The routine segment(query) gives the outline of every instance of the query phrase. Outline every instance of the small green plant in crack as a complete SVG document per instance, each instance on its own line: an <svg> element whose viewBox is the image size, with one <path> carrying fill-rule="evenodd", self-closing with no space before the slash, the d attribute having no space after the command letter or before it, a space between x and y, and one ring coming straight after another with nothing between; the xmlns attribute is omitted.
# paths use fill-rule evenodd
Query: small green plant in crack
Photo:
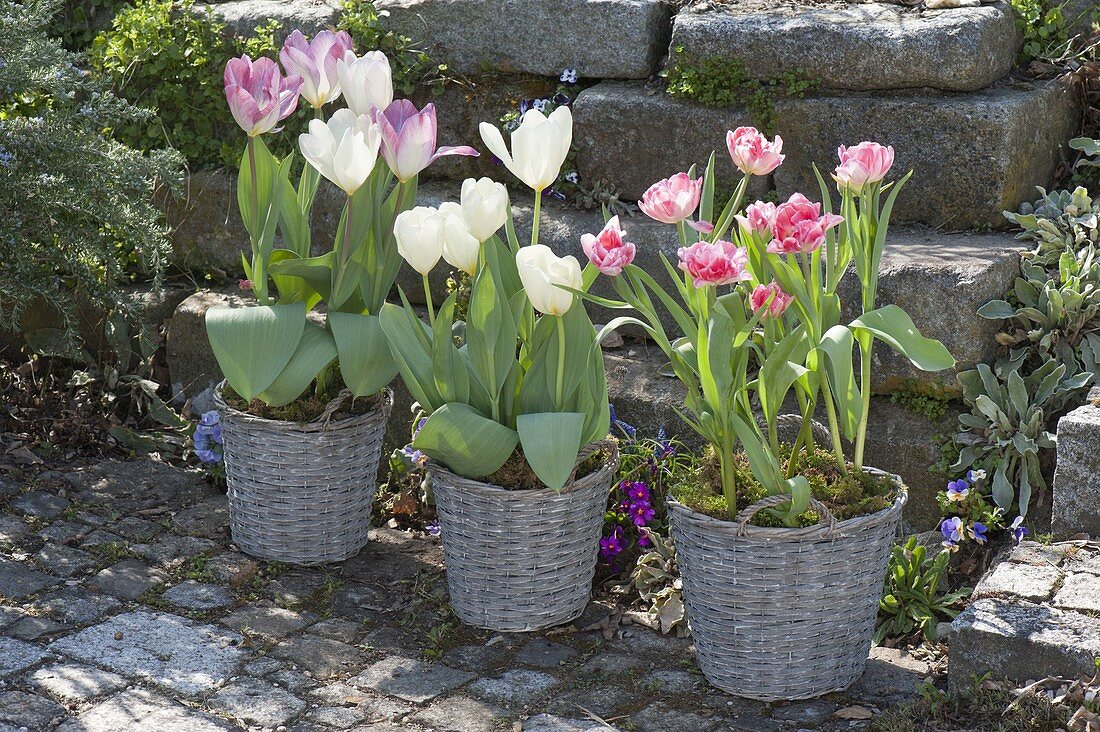
<svg viewBox="0 0 1100 732"><path fill-rule="evenodd" d="M205 555L200 555L189 558L182 567L180 573L180 578L188 580L192 580L197 582L208 583L215 581L214 575L211 569L207 566L209 557Z"/></svg>
<svg viewBox="0 0 1100 732"><path fill-rule="evenodd" d="M113 541L88 547L88 550L100 560L101 567L111 565L128 558L132 558L134 555L125 543L120 541Z"/></svg>
<svg viewBox="0 0 1100 732"><path fill-rule="evenodd" d="M457 636L457 625L450 620L446 620L429 629L427 636L427 643L422 652L424 656L431 660L439 660L449 648Z"/></svg>
<svg viewBox="0 0 1100 732"><path fill-rule="evenodd" d="M933 422L939 421L946 416L948 407L948 399L916 391L902 389L891 393L891 402L912 413L920 415Z"/></svg>

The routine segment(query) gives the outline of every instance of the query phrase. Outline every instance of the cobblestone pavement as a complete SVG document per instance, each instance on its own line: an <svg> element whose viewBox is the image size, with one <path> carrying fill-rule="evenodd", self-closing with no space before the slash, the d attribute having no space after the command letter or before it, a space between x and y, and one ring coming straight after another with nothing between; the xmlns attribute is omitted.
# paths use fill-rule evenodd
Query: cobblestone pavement
<svg viewBox="0 0 1100 732"><path fill-rule="evenodd" d="M863 680L847 693L810 701L768 705L729 696L709 688L695 666L689 640L662 636L640 626L611 626L605 621L614 609L594 602L573 626L536 634L496 634L463 627L448 610L438 538L383 528L372 531L370 544L360 555L340 565L306 569L255 561L234 549L228 538L226 500L195 473L151 461L105 462L43 474L30 483L0 477L0 732L20 730L201 732L234 729L482 732L486 731L569 732L612 729L663 732L843 730L864 728L870 714L913 696L915 685L930 671L924 663L897 650L875 649Z"/></svg>

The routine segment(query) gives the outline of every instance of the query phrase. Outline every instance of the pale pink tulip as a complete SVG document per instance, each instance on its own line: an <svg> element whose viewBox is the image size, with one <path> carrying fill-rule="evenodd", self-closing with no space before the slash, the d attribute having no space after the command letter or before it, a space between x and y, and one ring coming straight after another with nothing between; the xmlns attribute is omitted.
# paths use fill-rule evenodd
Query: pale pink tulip
<svg viewBox="0 0 1100 732"><path fill-rule="evenodd" d="M774 254L808 253L817 250L824 242L827 231L843 222L843 218L832 214L821 215L821 204L812 202L800 193L794 193L788 201L777 206L772 230L773 238L767 247L767 251Z"/></svg>
<svg viewBox="0 0 1100 732"><path fill-rule="evenodd" d="M865 141L851 148L843 146L838 147L838 155L840 162L833 175L841 190L848 190L857 195L868 185L882 181L892 167L894 160L894 150L891 145L885 147L877 143Z"/></svg>
<svg viewBox="0 0 1100 732"><path fill-rule="evenodd" d="M736 167L747 175L763 176L772 173L783 161L785 157L782 153L783 139L777 135L770 141L754 127L740 127L727 133L726 142L729 153Z"/></svg>
<svg viewBox="0 0 1100 732"><path fill-rule="evenodd" d="M298 94L302 83L301 77L296 75L283 77L278 65L271 59L262 57L253 62L247 54L228 61L224 74L225 95L235 121L250 136L254 137L273 130L278 122L290 115L297 107Z"/></svg>
<svg viewBox="0 0 1100 732"><path fill-rule="evenodd" d="M638 204L640 209L649 217L666 224L676 224L690 217L699 206L703 183L701 179L692 180L687 173L681 172L669 178L655 183L647 190Z"/></svg>
<svg viewBox="0 0 1100 732"><path fill-rule="evenodd" d="M438 158L451 155L478 156L477 150L468 146L448 146L437 148L437 119L435 107L430 103L419 113L414 104L405 98L393 101L383 112L374 107L372 114L382 133L381 152L387 163L398 179L403 182L412 179Z"/></svg>
<svg viewBox="0 0 1100 732"><path fill-rule="evenodd" d="M699 241L689 247L682 247L678 250L679 268L691 276L695 287L718 286L751 279L751 275L746 269L748 258L746 249L737 247L732 242L719 240L713 243Z"/></svg>
<svg viewBox="0 0 1100 732"><path fill-rule="evenodd" d="M773 281L767 285L758 285L751 294L751 305L754 313L759 312L766 307L765 317L779 318L793 301L793 297L782 290L778 283Z"/></svg>
<svg viewBox="0 0 1100 732"><path fill-rule="evenodd" d="M739 214L734 216L744 231L751 234L768 232L771 228L775 220L776 206L773 202L758 201L746 207L744 215Z"/></svg>
<svg viewBox="0 0 1100 732"><path fill-rule="evenodd" d="M340 97L341 91L337 70L337 64L347 51L353 50L353 41L346 31L335 32L323 29L308 42L300 30L295 30L286 39L279 55L280 61L289 74L295 74L302 77L301 96L316 109Z"/></svg>
<svg viewBox="0 0 1100 732"><path fill-rule="evenodd" d="M625 231L621 228L619 217L615 216L610 219L599 235L584 234L581 239L582 249L589 260L601 273L611 276L618 276L627 265L631 264L635 257L636 251L635 244L624 241Z"/></svg>

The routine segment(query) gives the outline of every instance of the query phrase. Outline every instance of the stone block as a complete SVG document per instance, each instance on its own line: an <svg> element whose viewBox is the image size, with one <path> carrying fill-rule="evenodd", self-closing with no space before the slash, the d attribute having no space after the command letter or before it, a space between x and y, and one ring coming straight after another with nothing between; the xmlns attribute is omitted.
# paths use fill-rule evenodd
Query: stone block
<svg viewBox="0 0 1100 732"><path fill-rule="evenodd" d="M206 312L211 308L221 306L242 307L250 302L235 287L233 291L200 291L190 296L179 305L167 326L166 344L167 360L174 400L181 403L191 400L192 412L199 413L213 409L213 390L222 377L206 334L205 323Z"/></svg>
<svg viewBox="0 0 1100 732"><path fill-rule="evenodd" d="M117 695L67 721L57 728L58 732L115 732L119 730L142 729L164 732L225 732L239 728L212 715L200 712L170 699L143 689L131 689Z"/></svg>
<svg viewBox="0 0 1100 732"><path fill-rule="evenodd" d="M236 35L247 36L253 34L256 28L273 20L281 22L285 36L295 29L300 30L308 37L327 27L331 27L339 16L341 5L339 0L230 0L226 2L215 2L208 6L216 16L223 20Z"/></svg>
<svg viewBox="0 0 1100 732"><path fill-rule="evenodd" d="M82 702L111 693L125 687L129 681L117 674L81 664L62 663L39 669L29 677L30 683L39 690L65 702Z"/></svg>
<svg viewBox="0 0 1100 732"><path fill-rule="evenodd" d="M873 139L896 147L896 171L914 170L914 177L900 196L894 211L894 219L959 229L975 226L1006 226L1002 212L1034 197L1034 186L1047 184L1059 159L1059 147L1074 134L1079 116L1071 96L1060 86L1022 83L995 87L964 94L922 91L850 94L821 92L801 98L780 98L775 101L775 131L783 136L786 161L773 175L781 199L798 190L813 195L818 189L811 163L827 171L835 164L836 147ZM744 108L713 109L701 106L634 83L604 82L584 91L573 106L576 119L574 138L579 174L586 180L605 179L628 200L638 198L653 181L704 162L712 150L724 150L725 131L754 121Z"/></svg>
<svg viewBox="0 0 1100 732"><path fill-rule="evenodd" d="M862 91L926 87L951 91L973 91L990 85L1008 74L1015 64L1019 39L1012 11L1004 2L939 11L923 11L895 4L871 2L845 5L798 5L747 3L722 4L717 10L686 9L675 17L671 47L680 51L685 64L716 58L740 63L747 73L758 78L775 78L787 72L798 72L821 87Z"/></svg>
<svg viewBox="0 0 1100 732"><path fill-rule="evenodd" d="M432 56L460 73L475 74L487 68L513 73L557 76L570 67L586 78L648 79L667 50L671 5L660 0L376 0L377 9L389 12L385 26L422 42Z"/></svg>
<svg viewBox="0 0 1100 732"><path fill-rule="evenodd" d="M285 724L300 714L306 707L306 702L267 681L244 677L218 691L207 703L210 708L224 713L244 724L268 728L273 728Z"/></svg>
<svg viewBox="0 0 1100 732"><path fill-rule="evenodd" d="M1066 578L1054 598L1054 604L1061 608L1080 611L1092 614L1100 613L1100 576L1086 572L1073 574Z"/></svg>
<svg viewBox="0 0 1100 732"><path fill-rule="evenodd" d="M356 687L367 688L414 703L423 703L460 686L475 678L474 674L456 669L440 664L425 662L420 660L393 656L376 663L348 682Z"/></svg>
<svg viewBox="0 0 1100 732"><path fill-rule="evenodd" d="M1057 454L1053 493L1052 518L1052 532L1057 540L1082 533L1100 537L1100 407L1089 404L1076 409L1060 419L1057 426Z"/></svg>
<svg viewBox="0 0 1100 732"><path fill-rule="evenodd" d="M1017 682L1054 676L1074 678L1093 673L1095 659L1100 656L1100 619L1073 612L1017 601L987 598L972 603L953 623L949 660L949 682L952 688L959 690L970 689L974 676L990 672L999 678L1007 678Z"/></svg>
<svg viewBox="0 0 1100 732"><path fill-rule="evenodd" d="M1061 572L1056 567L1009 562L1000 563L980 580L973 593L973 599L992 596L1009 596L1039 602L1049 599L1061 576Z"/></svg>

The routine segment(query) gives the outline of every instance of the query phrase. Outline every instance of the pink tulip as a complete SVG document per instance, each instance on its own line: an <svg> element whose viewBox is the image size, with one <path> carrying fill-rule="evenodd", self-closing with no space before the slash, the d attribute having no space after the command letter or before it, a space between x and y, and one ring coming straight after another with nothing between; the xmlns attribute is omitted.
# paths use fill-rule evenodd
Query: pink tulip
<svg viewBox="0 0 1100 732"><path fill-rule="evenodd" d="M434 105L430 103L419 113L414 104L405 98L393 101L382 113L375 107L372 114L382 133L381 151L385 160L398 179L403 182L412 179L438 158L451 155L475 156L479 154L474 148L466 146L448 146L437 148L437 117Z"/></svg>
<svg viewBox="0 0 1100 732"><path fill-rule="evenodd" d="M840 164L836 169L833 176L841 190L847 189L857 195L862 192L865 186L882 181L893 165L894 159L894 149L890 146L885 147L877 143L865 141L849 149L842 145L838 149Z"/></svg>
<svg viewBox="0 0 1100 732"><path fill-rule="evenodd" d="M668 224L676 224L690 217L699 206L703 181L699 179L693 180L685 173L681 172L669 178L655 183L647 190L638 204L641 210L652 219Z"/></svg>
<svg viewBox="0 0 1100 732"><path fill-rule="evenodd" d="M224 74L224 82L226 98L235 121L248 135L253 137L271 131L277 123L288 116L296 109L299 90L302 84L302 77L295 75L283 77L278 65L271 59L262 57L253 62L247 55L228 61Z"/></svg>
<svg viewBox="0 0 1100 732"><path fill-rule="evenodd" d="M746 269L748 258L746 249L737 247L732 242L720 240L714 243L699 241L689 247L682 247L678 250L679 268L691 276L695 287L717 286L751 279L751 275Z"/></svg>
<svg viewBox="0 0 1100 732"><path fill-rule="evenodd" d="M601 273L611 276L618 276L627 265L631 264L635 257L636 251L635 244L624 241L625 231L621 228L619 217L615 216L610 219L599 235L585 234L581 237L582 249L589 260Z"/></svg>
<svg viewBox="0 0 1100 732"><path fill-rule="evenodd" d="M775 220L776 204L769 202L757 201L746 208L744 215L734 215L744 231L751 234L769 232Z"/></svg>
<svg viewBox="0 0 1100 732"><path fill-rule="evenodd" d="M726 139L728 151L736 167L747 175L763 176L772 173L783 161L785 156L781 154L783 143L782 138L778 135L771 141L754 127L741 127L728 132Z"/></svg>
<svg viewBox="0 0 1100 732"><path fill-rule="evenodd" d="M295 30L286 39L279 55L281 63L288 73L298 75L303 79L300 95L316 109L340 97L341 91L337 71L337 63L354 45L349 33L343 31L337 32L322 30L309 42L299 30Z"/></svg>
<svg viewBox="0 0 1100 732"><path fill-rule="evenodd" d="M767 245L767 251L774 254L808 253L817 250L824 242L827 231L843 222L843 218L832 214L820 215L820 204L812 202L800 193L794 193L788 201L776 207L775 218L772 228L773 240Z"/></svg>
<svg viewBox="0 0 1100 732"><path fill-rule="evenodd" d="M766 307L765 316L776 318L782 315L794 298L782 290L778 283L773 281L767 285L758 285L751 294L751 305L755 314Z"/></svg>

